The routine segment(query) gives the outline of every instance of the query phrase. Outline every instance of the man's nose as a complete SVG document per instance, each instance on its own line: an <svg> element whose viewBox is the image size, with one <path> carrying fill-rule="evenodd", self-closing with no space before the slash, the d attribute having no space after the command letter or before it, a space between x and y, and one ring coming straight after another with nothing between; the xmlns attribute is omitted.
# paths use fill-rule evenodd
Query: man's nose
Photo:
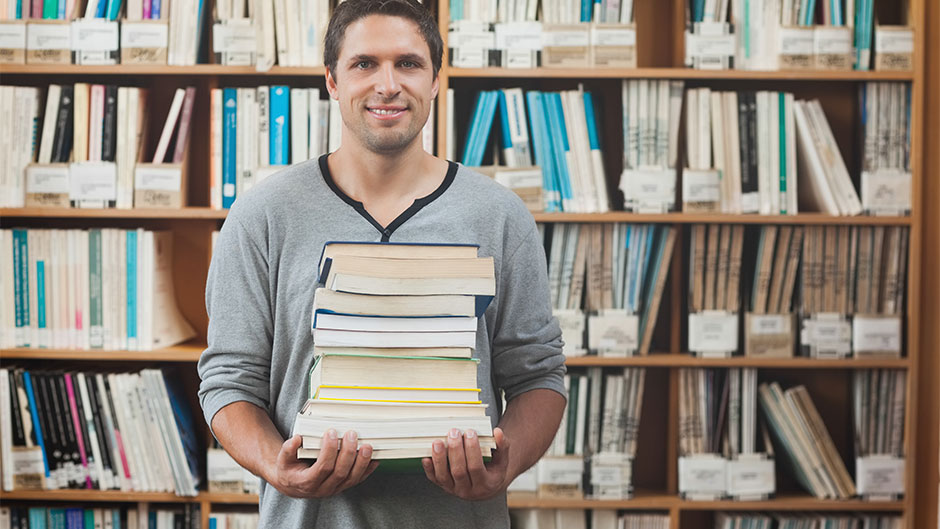
<svg viewBox="0 0 940 529"><path fill-rule="evenodd" d="M401 90L394 62L383 63L378 69L376 84L376 91L387 97L395 95Z"/></svg>

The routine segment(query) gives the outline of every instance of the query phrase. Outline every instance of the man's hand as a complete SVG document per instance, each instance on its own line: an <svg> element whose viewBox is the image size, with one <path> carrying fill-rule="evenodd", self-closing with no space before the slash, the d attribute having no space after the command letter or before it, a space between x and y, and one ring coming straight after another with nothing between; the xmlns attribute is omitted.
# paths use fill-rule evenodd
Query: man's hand
<svg viewBox="0 0 940 529"><path fill-rule="evenodd" d="M288 496L298 498L321 498L331 496L358 484L366 479L380 463L371 461L372 447L364 443L357 452L357 433L347 430L340 450L336 431L331 428L323 439L320 451L320 456L312 466L305 462L297 459L297 451L302 445L302 437L296 435L284 442L278 454L272 484L280 492Z"/></svg>
<svg viewBox="0 0 940 529"><path fill-rule="evenodd" d="M446 443L439 440L432 442L432 457L422 459L422 464L428 479L449 493L465 500L483 500L492 497L506 489L512 477L508 475L510 444L502 429L494 428L494 437L497 449L490 462L484 465L478 438L474 431L468 430L462 437L457 429L451 430Z"/></svg>

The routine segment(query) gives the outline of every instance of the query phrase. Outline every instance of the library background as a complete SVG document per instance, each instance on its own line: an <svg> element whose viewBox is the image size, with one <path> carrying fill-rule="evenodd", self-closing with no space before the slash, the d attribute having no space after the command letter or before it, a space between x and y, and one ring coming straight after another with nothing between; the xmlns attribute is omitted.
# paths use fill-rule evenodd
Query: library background
<svg viewBox="0 0 940 529"><path fill-rule="evenodd" d="M554 443L538 465L511 484L508 499L515 528L937 527L940 340L940 6L934 0L427 0L446 42L438 99L423 133L425 149L490 175L523 197L544 236L552 303L564 330L569 405ZM214 445L198 405L196 363L206 344L205 283L215 237L236 197L285 165L316 157L339 146L339 114L325 92L321 43L301 35L322 35L334 0L0 1L0 450L2 473L1 527L249 527L257 524L257 481Z"/></svg>

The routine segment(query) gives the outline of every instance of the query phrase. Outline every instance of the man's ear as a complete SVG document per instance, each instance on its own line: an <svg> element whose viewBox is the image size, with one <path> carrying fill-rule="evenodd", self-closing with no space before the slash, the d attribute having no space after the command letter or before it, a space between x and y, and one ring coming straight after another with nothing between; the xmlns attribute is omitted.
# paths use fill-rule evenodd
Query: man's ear
<svg viewBox="0 0 940 529"><path fill-rule="evenodd" d="M432 84L431 99L434 100L438 96L439 90L439 75L435 75Z"/></svg>
<svg viewBox="0 0 940 529"><path fill-rule="evenodd" d="M332 99L338 99L338 91L336 82L331 70L328 66L326 69L325 80L326 87Z"/></svg>

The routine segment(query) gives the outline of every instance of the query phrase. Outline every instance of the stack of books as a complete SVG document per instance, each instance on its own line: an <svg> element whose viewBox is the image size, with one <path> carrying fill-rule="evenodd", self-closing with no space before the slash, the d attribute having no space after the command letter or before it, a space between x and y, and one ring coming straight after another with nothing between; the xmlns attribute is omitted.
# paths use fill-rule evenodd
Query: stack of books
<svg viewBox="0 0 940 529"><path fill-rule="evenodd" d="M310 373L309 398L295 420L293 433L304 438L297 458L317 459L323 438L331 428L341 437L351 429L358 434L358 443L372 445L374 459L410 459L430 456L433 440L445 440L451 429L477 432L483 456L488 457L496 447L490 419L486 414L477 383L477 359L473 358L478 320L495 293L494 259L477 257L478 246L376 243L326 243L320 262L320 287L316 290L312 313L315 361Z"/></svg>

